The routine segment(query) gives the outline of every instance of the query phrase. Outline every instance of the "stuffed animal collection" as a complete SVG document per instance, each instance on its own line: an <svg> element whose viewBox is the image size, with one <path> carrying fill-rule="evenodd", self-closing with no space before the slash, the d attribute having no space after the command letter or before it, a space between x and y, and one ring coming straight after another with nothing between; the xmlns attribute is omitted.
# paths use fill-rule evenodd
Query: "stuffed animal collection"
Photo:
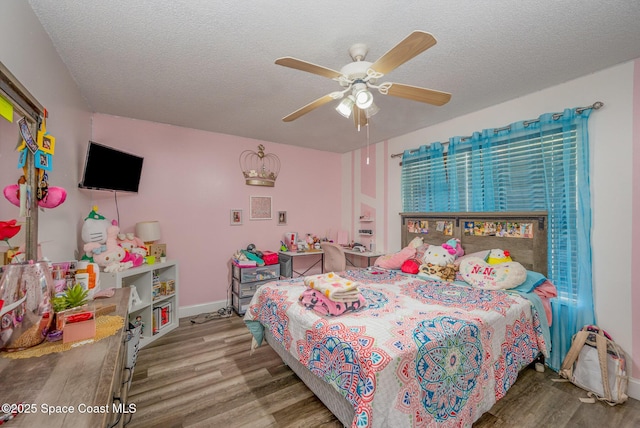
<svg viewBox="0 0 640 428"><path fill-rule="evenodd" d="M106 272L116 272L142 265L146 254L146 249L143 242L131 233L120 234L120 228L115 220L110 222L102 215L98 213L98 206L93 206L91 211L84 221L81 233L82 239L84 243L82 260L86 260L97 264Z"/></svg>

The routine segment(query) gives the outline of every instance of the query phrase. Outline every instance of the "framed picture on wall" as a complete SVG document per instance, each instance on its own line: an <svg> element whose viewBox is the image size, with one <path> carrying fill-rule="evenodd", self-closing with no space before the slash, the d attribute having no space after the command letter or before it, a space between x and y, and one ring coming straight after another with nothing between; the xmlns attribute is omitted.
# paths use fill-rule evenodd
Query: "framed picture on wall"
<svg viewBox="0 0 640 428"><path fill-rule="evenodd" d="M279 211L278 214L278 224L279 226L288 224L287 223L287 212L285 211Z"/></svg>
<svg viewBox="0 0 640 428"><path fill-rule="evenodd" d="M242 210L238 209L232 209L230 213L230 224L233 226L238 225L242 225Z"/></svg>
<svg viewBox="0 0 640 428"><path fill-rule="evenodd" d="M271 204L272 200L271 196L250 196L250 220L268 220L272 219L272 206Z"/></svg>

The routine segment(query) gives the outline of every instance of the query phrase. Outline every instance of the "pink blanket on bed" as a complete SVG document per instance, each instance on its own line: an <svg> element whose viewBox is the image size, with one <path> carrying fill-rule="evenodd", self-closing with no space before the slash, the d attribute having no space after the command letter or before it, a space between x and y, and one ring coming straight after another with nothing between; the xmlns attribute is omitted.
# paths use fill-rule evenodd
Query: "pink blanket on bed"
<svg viewBox="0 0 640 428"><path fill-rule="evenodd" d="M331 300L318 291L312 289L308 289L303 291L299 298L300 303L306 307L322 315L333 316L337 316L347 312L352 312L357 311L365 305L366 301L362 295L358 293L357 300L349 302L340 302Z"/></svg>
<svg viewBox="0 0 640 428"><path fill-rule="evenodd" d="M533 290L541 299L547 318L549 326L553 325L552 324L552 313L550 299L557 296L557 290L554 284L548 280L547 280Z"/></svg>

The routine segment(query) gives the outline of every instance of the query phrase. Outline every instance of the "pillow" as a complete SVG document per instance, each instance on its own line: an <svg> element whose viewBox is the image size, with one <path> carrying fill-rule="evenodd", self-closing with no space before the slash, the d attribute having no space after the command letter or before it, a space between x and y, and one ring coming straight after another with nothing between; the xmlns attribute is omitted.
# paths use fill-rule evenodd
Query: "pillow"
<svg viewBox="0 0 640 428"><path fill-rule="evenodd" d="M490 265L480 258L469 257L462 261L459 266L460 273L463 280L471 285L479 288L492 290L503 289L510 289L518 286L525 282L527 275L527 271L519 262L507 262L496 265Z"/></svg>
<svg viewBox="0 0 640 428"><path fill-rule="evenodd" d="M374 266L380 267L388 269L400 269L403 263L407 260L414 257L416 253L416 249L412 247L408 246L396 253L382 256L381 256L376 259Z"/></svg>
<svg viewBox="0 0 640 428"><path fill-rule="evenodd" d="M420 261L419 261L414 258L410 258L403 263L401 267L401 271L405 273L413 274L417 274L419 272L420 268Z"/></svg>
<svg viewBox="0 0 640 428"><path fill-rule="evenodd" d="M466 254L458 258L454 263L458 266L460 265L461 261L467 258L479 258L486 261L488 255L491 250L481 250L483 251L473 252L475 253Z"/></svg>
<svg viewBox="0 0 640 428"><path fill-rule="evenodd" d="M513 289L516 291L527 293L533 292L533 290L548 280L545 276L540 273L532 271L527 271L527 275L526 279L523 283Z"/></svg>
<svg viewBox="0 0 640 428"><path fill-rule="evenodd" d="M424 254L429 246L429 244L424 243L422 237L414 237L410 243L406 246L415 248L416 250L415 258L419 260L423 259Z"/></svg>

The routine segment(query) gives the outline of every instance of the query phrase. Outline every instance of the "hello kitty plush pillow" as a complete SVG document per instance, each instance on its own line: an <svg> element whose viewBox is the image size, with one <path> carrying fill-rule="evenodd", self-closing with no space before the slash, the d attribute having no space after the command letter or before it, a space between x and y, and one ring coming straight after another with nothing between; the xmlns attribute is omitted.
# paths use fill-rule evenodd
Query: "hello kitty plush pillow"
<svg viewBox="0 0 640 428"><path fill-rule="evenodd" d="M511 261L494 265L491 265L479 258L470 257L463 260L459 266L459 272L462 279L466 282L475 287L492 290L514 288L524 283L527 278L527 271L520 263Z"/></svg>
<svg viewBox="0 0 640 428"><path fill-rule="evenodd" d="M453 264L456 258L456 254L451 254L448 250L441 246L430 245L425 252L422 261L426 264L431 263L429 264L440 266L445 266L449 264Z"/></svg>

